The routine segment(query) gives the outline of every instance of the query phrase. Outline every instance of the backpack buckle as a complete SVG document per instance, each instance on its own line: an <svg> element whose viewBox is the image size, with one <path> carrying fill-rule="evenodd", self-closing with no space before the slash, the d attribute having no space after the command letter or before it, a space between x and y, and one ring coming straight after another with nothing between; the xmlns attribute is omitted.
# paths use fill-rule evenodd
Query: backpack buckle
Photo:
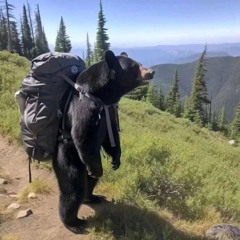
<svg viewBox="0 0 240 240"><path fill-rule="evenodd" d="M60 118L62 117L62 113L60 109L57 109L57 117Z"/></svg>
<svg viewBox="0 0 240 240"><path fill-rule="evenodd" d="M61 142L62 140L65 144L66 143L71 140L71 135L68 133L64 131L65 132L61 132L63 133L58 137L58 141Z"/></svg>

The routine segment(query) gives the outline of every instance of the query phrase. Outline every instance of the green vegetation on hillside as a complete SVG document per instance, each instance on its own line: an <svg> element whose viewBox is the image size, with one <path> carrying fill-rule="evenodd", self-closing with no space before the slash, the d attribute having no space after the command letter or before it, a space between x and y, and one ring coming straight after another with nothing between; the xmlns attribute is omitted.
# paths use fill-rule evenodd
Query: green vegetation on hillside
<svg viewBox="0 0 240 240"><path fill-rule="evenodd" d="M197 219L204 216L205 207L214 206L224 213L234 213L235 218L240 221L240 208L238 199L240 198L240 188L239 163L240 149L231 147L227 141L220 140L220 136L203 128L202 129L184 119L177 119L170 115L158 110L146 103L139 102L123 99L120 106L122 135L123 163L120 170L115 173L111 171L110 167L107 168L103 182L112 182L119 198L128 199L133 203L146 205L150 200L160 206L164 206L170 209L180 216L190 219ZM135 197L139 195L139 200Z"/></svg>
<svg viewBox="0 0 240 240"><path fill-rule="evenodd" d="M6 51L2 51L4 52L0 52L0 130L1 134L10 136L14 138L19 138L20 131L20 127L19 123L20 115L18 112L17 104L14 98L14 94L21 86L21 82L26 76L29 71L30 63L25 57L21 57L17 54L11 54Z"/></svg>
<svg viewBox="0 0 240 240"><path fill-rule="evenodd" d="M210 98L212 98L212 108L216 113L220 113L222 108L225 107L226 120L231 121L233 120L235 111L240 100L240 95L238 91L235 90L239 88L239 81L240 77L239 66L240 57L216 57L214 58L207 58L206 72L205 79L208 92ZM156 72L153 79L153 82L158 88L159 84L162 88L165 95L166 96L171 89L172 78L176 70L178 71L179 83L179 89L180 95L183 101L184 101L190 96L193 84L193 80L195 71L197 67L198 61L190 63L182 64L159 64L151 68Z"/></svg>

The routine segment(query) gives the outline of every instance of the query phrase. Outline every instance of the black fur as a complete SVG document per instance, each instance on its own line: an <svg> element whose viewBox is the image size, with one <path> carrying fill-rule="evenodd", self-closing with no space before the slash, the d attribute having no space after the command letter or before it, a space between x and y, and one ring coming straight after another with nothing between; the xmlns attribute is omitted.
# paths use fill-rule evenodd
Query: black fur
<svg viewBox="0 0 240 240"><path fill-rule="evenodd" d="M67 117L67 129L71 134L72 141L67 141L59 142L56 156L53 161L53 165L58 181L60 192L60 196L59 213L62 221L66 227L75 233L82 233L86 223L77 217L79 207L84 201L89 202L100 202L103 198L93 195L93 191L99 178L103 175L103 170L100 152L101 146L112 158L112 163L114 171L120 167L121 148L117 122L113 107L109 108L114 138L116 143L116 147L111 147L107 130L106 118L104 112L101 113L101 119L99 119L100 104L84 96L81 102L76 91L71 100ZM98 63L90 67L81 73L77 80L78 84L87 92L100 99L104 104L109 105L117 103L123 95L134 88L139 85L139 64L131 59L124 56L115 57L111 51L105 52L105 60Z"/></svg>

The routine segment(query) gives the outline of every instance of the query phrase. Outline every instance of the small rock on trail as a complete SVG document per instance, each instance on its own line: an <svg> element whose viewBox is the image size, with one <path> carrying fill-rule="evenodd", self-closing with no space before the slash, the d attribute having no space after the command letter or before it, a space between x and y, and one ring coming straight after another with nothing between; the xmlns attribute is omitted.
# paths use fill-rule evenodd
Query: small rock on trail
<svg viewBox="0 0 240 240"><path fill-rule="evenodd" d="M32 214L33 214L32 210L29 208L25 210L21 210L18 214L16 218L17 218L17 219L26 217Z"/></svg>
<svg viewBox="0 0 240 240"><path fill-rule="evenodd" d="M3 185L8 183L8 181L6 179L0 178L0 185Z"/></svg>
<svg viewBox="0 0 240 240"><path fill-rule="evenodd" d="M14 203L10 204L7 208L8 209L18 209L22 206L18 203Z"/></svg>

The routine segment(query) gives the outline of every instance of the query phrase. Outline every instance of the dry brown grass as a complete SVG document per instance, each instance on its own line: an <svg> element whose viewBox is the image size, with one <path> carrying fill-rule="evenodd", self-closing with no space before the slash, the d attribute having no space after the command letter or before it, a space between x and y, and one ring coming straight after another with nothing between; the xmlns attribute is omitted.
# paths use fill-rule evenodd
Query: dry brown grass
<svg viewBox="0 0 240 240"><path fill-rule="evenodd" d="M47 182L41 179L37 178L34 181L28 185L28 187L23 190L19 195L19 201L22 202L28 202L28 194L31 192L33 192L37 194L49 194L51 190L51 188Z"/></svg>
<svg viewBox="0 0 240 240"><path fill-rule="evenodd" d="M20 236L14 234L10 234L8 235L0 236L0 240L22 240L20 237Z"/></svg>

